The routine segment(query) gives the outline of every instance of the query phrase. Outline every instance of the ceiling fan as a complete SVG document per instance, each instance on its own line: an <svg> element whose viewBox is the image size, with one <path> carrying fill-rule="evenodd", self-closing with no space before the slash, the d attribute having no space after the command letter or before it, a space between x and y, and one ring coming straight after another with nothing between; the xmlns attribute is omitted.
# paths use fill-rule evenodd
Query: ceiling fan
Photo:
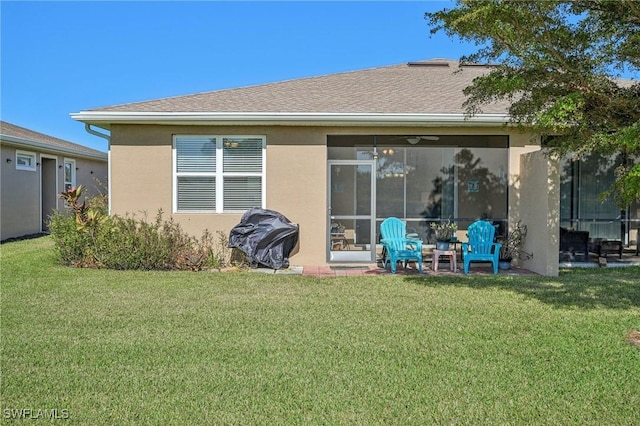
<svg viewBox="0 0 640 426"><path fill-rule="evenodd" d="M427 136L414 136L406 137L406 139L410 144L414 145L421 141L422 140L436 141L440 139L438 136L429 135Z"/></svg>
<svg viewBox="0 0 640 426"><path fill-rule="evenodd" d="M422 140L436 141L440 139L439 136L429 135L425 135L427 136L407 136L395 138L394 140L400 139L404 139L405 140L412 145L416 145L418 143Z"/></svg>

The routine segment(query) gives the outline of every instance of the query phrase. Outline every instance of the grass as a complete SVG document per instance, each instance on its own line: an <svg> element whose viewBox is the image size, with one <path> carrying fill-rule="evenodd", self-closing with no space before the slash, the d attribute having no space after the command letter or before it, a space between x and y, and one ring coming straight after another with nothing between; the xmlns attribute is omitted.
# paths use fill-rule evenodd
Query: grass
<svg viewBox="0 0 640 426"><path fill-rule="evenodd" d="M56 265L49 237L1 245L2 421L9 421L18 414L66 412L70 424L558 424L640 424L640 350L624 340L627 333L640 329L640 268L573 270L555 278L532 276L392 276L323 278L245 273L137 272L72 269Z"/></svg>

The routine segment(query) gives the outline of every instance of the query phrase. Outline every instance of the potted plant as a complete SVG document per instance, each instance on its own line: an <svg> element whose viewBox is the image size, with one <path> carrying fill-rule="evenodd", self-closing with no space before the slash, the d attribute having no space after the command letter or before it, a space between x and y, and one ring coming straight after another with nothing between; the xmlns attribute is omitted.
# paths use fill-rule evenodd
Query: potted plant
<svg viewBox="0 0 640 426"><path fill-rule="evenodd" d="M521 220L518 220L511 229L504 240L503 239L499 255L499 269L510 269L512 260L515 259L526 260L534 256L532 253L528 253L523 250L523 246L527 233L527 227L521 223Z"/></svg>
<svg viewBox="0 0 640 426"><path fill-rule="evenodd" d="M457 229L457 224L448 220L445 222L432 222L430 225L433 235L436 240L436 248L439 250L448 250L450 241L454 238L455 233Z"/></svg>

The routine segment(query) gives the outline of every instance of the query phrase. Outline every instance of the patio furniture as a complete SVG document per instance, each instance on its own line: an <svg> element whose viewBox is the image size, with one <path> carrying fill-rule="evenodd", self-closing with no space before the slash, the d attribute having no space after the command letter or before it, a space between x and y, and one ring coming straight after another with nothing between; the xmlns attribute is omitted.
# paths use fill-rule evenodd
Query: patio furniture
<svg viewBox="0 0 640 426"><path fill-rule="evenodd" d="M350 250L350 245L346 235L346 231L345 226L337 222L332 222L330 235L331 241L331 250Z"/></svg>
<svg viewBox="0 0 640 426"><path fill-rule="evenodd" d="M599 238L595 238L588 241L588 251L596 254L600 257L606 257L607 254L618 254L619 258L622 259L622 242L618 240L610 240Z"/></svg>
<svg viewBox="0 0 640 426"><path fill-rule="evenodd" d="M391 272L395 274L398 261L404 261L404 267L405 269L409 261L415 261L421 274L422 272L422 240L406 237L406 224L398 218L391 217L386 219L382 222L380 227L381 239L380 243L383 247L384 258L383 259L383 266L386 270L387 263L390 263Z"/></svg>
<svg viewBox="0 0 640 426"><path fill-rule="evenodd" d="M441 250L433 249L432 266L433 271L437 271L438 269L439 260L440 256L448 256L449 258L450 271L455 272L457 268L456 257L456 250Z"/></svg>
<svg viewBox="0 0 640 426"><path fill-rule="evenodd" d="M502 244L494 242L495 228L492 224L486 221L481 220L473 223L469 226L467 234L469 241L462 243L462 253L464 273L467 274L471 262L491 262L493 267L493 273L498 274L498 268L499 254Z"/></svg>
<svg viewBox="0 0 640 426"><path fill-rule="evenodd" d="M589 246L589 231L581 231L569 229L561 227L560 230L560 254L573 260L579 257L586 261L588 260Z"/></svg>
<svg viewBox="0 0 640 426"><path fill-rule="evenodd" d="M346 250L350 249L350 245L348 240L346 237L346 233L342 232L343 233L331 233L331 250Z"/></svg>

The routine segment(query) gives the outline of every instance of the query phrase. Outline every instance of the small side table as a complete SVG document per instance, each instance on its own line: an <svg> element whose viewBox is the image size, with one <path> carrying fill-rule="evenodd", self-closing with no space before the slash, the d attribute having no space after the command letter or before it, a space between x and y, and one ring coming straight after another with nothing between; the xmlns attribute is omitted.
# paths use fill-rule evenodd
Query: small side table
<svg viewBox="0 0 640 426"><path fill-rule="evenodd" d="M433 252L432 265L432 269L437 272L439 260L439 256L448 256L450 259L449 264L450 262L450 270L454 272L457 270L456 254L456 250L440 250L434 249Z"/></svg>
<svg viewBox="0 0 640 426"><path fill-rule="evenodd" d="M331 233L331 250L349 250L350 246L348 241L344 232L339 232L337 233Z"/></svg>

